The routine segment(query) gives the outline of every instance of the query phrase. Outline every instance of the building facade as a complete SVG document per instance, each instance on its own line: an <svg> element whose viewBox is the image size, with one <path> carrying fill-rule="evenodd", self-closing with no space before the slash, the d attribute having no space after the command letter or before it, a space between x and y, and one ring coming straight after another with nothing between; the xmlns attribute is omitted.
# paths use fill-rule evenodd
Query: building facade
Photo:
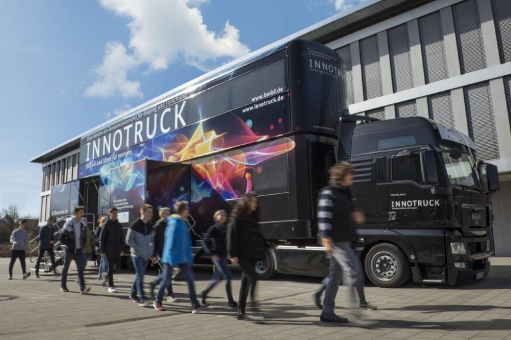
<svg viewBox="0 0 511 340"><path fill-rule="evenodd" d="M511 197L511 0L381 0L368 0L358 6L296 33L262 49L269 49L288 40L299 38L321 42L336 51L345 62L350 114L363 114L381 119L417 116L427 117L456 128L471 137L476 144L478 159L496 164L499 168L502 189L493 196L495 247L497 256L511 256L511 231L508 226L511 216L511 211L508 207ZM43 178L40 223L44 222L48 216L52 186L75 180L77 176L79 142L81 135L32 160L43 164Z"/></svg>

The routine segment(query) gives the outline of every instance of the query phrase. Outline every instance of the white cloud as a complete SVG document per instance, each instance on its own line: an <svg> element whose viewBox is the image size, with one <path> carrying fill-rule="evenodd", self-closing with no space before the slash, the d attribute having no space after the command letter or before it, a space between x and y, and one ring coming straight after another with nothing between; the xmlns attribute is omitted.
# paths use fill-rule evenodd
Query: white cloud
<svg viewBox="0 0 511 340"><path fill-rule="evenodd" d="M360 4L358 3L362 2L366 0L332 0L330 1L334 2L336 10L341 11L347 10L348 9L354 6Z"/></svg>
<svg viewBox="0 0 511 340"><path fill-rule="evenodd" d="M138 65L136 58L128 54L126 49L123 44L117 41L112 41L107 43L105 50L105 56L102 64L93 70L97 75L97 81L85 90L85 95L91 97L98 97L102 98L111 97L119 93L124 97L143 97L140 88L140 83L137 81L131 81L127 79L127 73Z"/></svg>
<svg viewBox="0 0 511 340"><path fill-rule="evenodd" d="M132 106L126 103L119 108L115 108L112 112L108 112L104 115L107 120L113 118L111 117L117 116L131 109L132 107Z"/></svg>
<svg viewBox="0 0 511 340"><path fill-rule="evenodd" d="M140 83L129 81L126 76L129 71L140 65L147 65L150 71L166 70L171 63L180 61L204 71L209 70L217 66L221 58L236 58L248 53L250 49L240 41L239 30L227 21L221 33L216 33L207 29L201 11L196 7L210 0L152 0L149 6L147 2L136 0L99 0L103 6L121 16L128 17L131 21L128 25L130 32L129 51L119 42L108 42L103 64L94 71L98 74L97 82L87 89L86 96L109 97L119 93L125 97L141 96ZM120 59L119 63L116 58Z"/></svg>

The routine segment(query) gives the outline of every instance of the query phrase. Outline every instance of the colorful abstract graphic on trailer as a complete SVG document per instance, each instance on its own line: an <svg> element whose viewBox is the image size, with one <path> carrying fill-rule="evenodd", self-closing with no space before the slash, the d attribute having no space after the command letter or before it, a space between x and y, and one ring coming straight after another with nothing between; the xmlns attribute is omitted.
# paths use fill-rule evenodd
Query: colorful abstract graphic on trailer
<svg viewBox="0 0 511 340"><path fill-rule="evenodd" d="M283 94L274 98L271 103L265 106L244 108L212 118L139 144L111 155L107 158L96 160L92 163L85 163L80 165L79 173L81 178L90 176L130 163L143 159L168 162L173 162L186 160L254 142L263 141L269 138L290 132L290 126L287 94Z"/></svg>

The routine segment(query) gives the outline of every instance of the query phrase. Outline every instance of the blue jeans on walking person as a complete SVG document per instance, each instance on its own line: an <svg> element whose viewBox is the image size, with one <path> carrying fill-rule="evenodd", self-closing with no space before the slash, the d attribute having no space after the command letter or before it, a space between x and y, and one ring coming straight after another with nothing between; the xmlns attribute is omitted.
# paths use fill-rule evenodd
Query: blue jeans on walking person
<svg viewBox="0 0 511 340"><path fill-rule="evenodd" d="M72 261L74 260L76 264L78 273L78 282L81 290L85 290L84 270L86 266L87 262L87 255L80 249L76 249L76 253L68 252L66 251L64 258L64 263L62 271L61 282L61 287L67 287L67 278L69 269Z"/></svg>
<svg viewBox="0 0 511 340"><path fill-rule="evenodd" d="M143 287L143 281L146 269L149 261L137 256L132 256L132 261L136 272L135 279L132 286L131 290L131 294L138 296L139 299L143 300L145 299L145 295Z"/></svg>
<svg viewBox="0 0 511 340"><path fill-rule="evenodd" d="M201 307L197 299L194 284L194 276L191 263L182 263L177 266L180 270L185 280L188 284L189 290L189 294L192 306L197 307ZM172 281L172 271L173 267L169 264L164 263L163 266L164 269L163 274L163 281L159 288L157 296L156 301L162 303L165 290Z"/></svg>
<svg viewBox="0 0 511 340"><path fill-rule="evenodd" d="M232 276L230 269L227 264L227 260L225 257L221 257L218 261L213 261L215 268L215 272L213 277L207 288L202 292L204 299L211 290L215 287L217 283L223 279L226 280L226 290L229 303L234 303L234 299L233 299L231 286Z"/></svg>
<svg viewBox="0 0 511 340"><path fill-rule="evenodd" d="M160 287L164 285L164 281L165 275L163 270L156 279L151 282L151 285L154 287L158 285L160 285ZM170 297L171 294L173 294L172 280L172 278L166 287L167 291L167 293ZM172 275L172 269L171 271L171 277Z"/></svg>

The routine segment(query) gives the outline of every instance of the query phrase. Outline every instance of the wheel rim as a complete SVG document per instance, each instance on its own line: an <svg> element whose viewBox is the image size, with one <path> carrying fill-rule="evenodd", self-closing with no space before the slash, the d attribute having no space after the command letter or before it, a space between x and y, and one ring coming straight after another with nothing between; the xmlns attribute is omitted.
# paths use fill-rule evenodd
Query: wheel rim
<svg viewBox="0 0 511 340"><path fill-rule="evenodd" d="M373 255L371 262L371 271L374 276L380 281L388 282L392 280L396 277L399 270L398 262L393 254L384 250Z"/></svg>
<svg viewBox="0 0 511 340"><path fill-rule="evenodd" d="M256 264L256 269L255 267L256 273L257 273L261 275L267 272L269 268L269 261L267 256L265 253L265 259L260 261L257 261Z"/></svg>

